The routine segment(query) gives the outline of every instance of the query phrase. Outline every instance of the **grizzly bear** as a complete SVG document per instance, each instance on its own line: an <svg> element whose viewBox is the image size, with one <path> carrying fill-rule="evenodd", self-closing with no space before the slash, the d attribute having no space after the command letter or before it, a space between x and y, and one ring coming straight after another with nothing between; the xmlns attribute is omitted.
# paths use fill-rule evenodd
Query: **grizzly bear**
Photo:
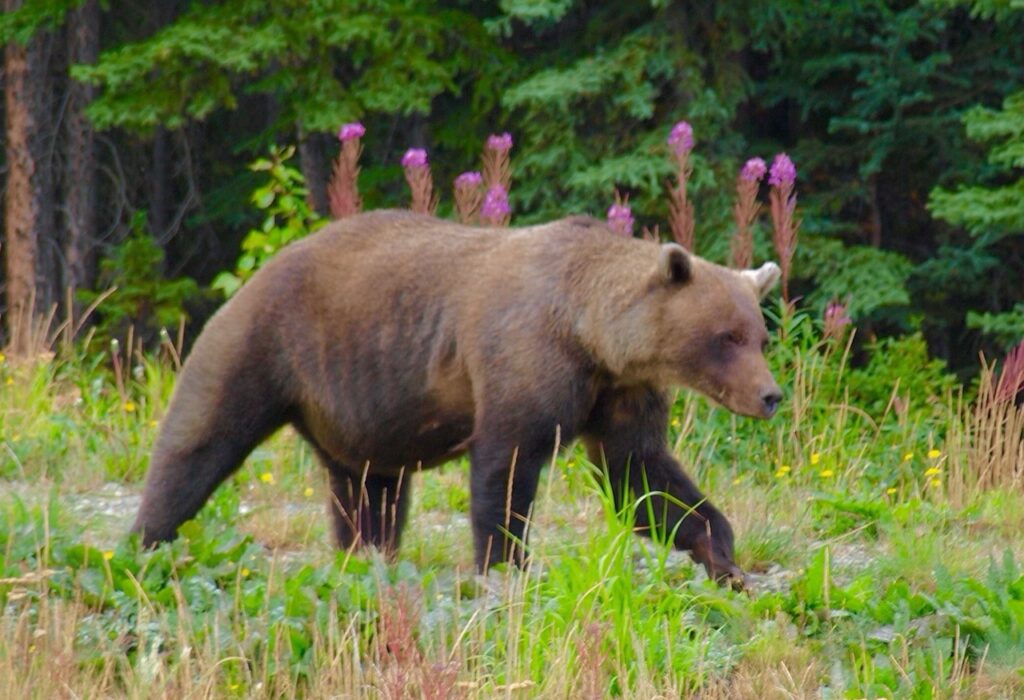
<svg viewBox="0 0 1024 700"><path fill-rule="evenodd" d="M580 216L520 229L471 227L403 211L376 211L343 219L282 250L210 319L187 358L158 437L134 529L147 545L170 539L259 443L284 424L291 424L310 444L330 476L329 510L339 546L367 543L393 551L398 546L409 502L410 474L469 453L471 510L476 565L482 570L499 561L523 562L526 525L541 471L559 445L581 437L593 462L605 469L618 504L648 492L646 506L635 509L638 530L671 533L675 547L686 550L718 580L743 576L733 560L733 533L727 520L701 493L666 448L669 386L690 387L741 415L770 418L783 398L762 354L769 339L758 302L779 278L774 262L742 273L707 262L674 245L618 237L602 222Z"/></svg>

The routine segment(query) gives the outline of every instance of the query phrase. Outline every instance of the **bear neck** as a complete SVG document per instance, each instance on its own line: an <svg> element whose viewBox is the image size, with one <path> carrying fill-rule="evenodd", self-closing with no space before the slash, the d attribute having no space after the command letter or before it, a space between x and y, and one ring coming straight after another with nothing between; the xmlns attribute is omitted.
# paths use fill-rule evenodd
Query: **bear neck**
<svg viewBox="0 0 1024 700"><path fill-rule="evenodd" d="M589 246L583 259L576 258L569 286L569 309L576 310L574 331L579 342L591 356L595 365L611 376L616 383L627 384L649 383L657 321L655 312L646 302L651 299L656 279L657 263L660 249L658 244L636 239L616 238L612 241L600 240L599 245Z"/></svg>

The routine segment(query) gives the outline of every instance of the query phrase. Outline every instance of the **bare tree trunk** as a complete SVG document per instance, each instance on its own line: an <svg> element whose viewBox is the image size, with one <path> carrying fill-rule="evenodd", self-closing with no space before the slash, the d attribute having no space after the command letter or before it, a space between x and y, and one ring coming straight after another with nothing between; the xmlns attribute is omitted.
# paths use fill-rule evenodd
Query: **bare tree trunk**
<svg viewBox="0 0 1024 700"><path fill-rule="evenodd" d="M68 158L66 172L66 203L67 231L64 248L67 271L66 284L74 288L87 288L92 284L97 202L95 138L93 127L85 115L85 109L94 97L95 90L92 85L71 81L69 88L69 97L66 118ZM73 64L92 64L97 60L99 44L99 8L97 0L86 0L83 5L69 14L68 26L69 62Z"/></svg>
<svg viewBox="0 0 1024 700"><path fill-rule="evenodd" d="M149 176L149 214L148 219L149 231L162 245L165 241L168 224L168 198L169 183L168 136L167 132L162 126L158 126L153 135L151 155L152 160Z"/></svg>
<svg viewBox="0 0 1024 700"><path fill-rule="evenodd" d="M325 147L323 134L309 133L298 127L298 131L300 167L304 176L309 194L309 203L316 212L326 217L329 213L329 206L327 194L327 183L328 175L324 153Z"/></svg>
<svg viewBox="0 0 1024 700"><path fill-rule="evenodd" d="M879 188L878 183L878 173L871 177L870 183L871 199L870 205L871 210L870 245L877 248L881 247L882 237L882 223Z"/></svg>
<svg viewBox="0 0 1024 700"><path fill-rule="evenodd" d="M24 46L12 41L5 48L4 62L5 84L7 184L5 194L4 242L6 267L7 324L13 354L25 354L31 351L34 317L47 311L56 298L56 283L47 275L54 272L52 263L53 191L46 155L47 97L46 55L44 37L36 36ZM4 0L4 11L13 12L21 6L21 0Z"/></svg>

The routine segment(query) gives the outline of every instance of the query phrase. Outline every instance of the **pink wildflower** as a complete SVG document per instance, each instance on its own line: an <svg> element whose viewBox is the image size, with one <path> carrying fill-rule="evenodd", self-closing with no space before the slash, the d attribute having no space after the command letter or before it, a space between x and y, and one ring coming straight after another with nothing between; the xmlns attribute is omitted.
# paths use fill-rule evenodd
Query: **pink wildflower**
<svg viewBox="0 0 1024 700"><path fill-rule="evenodd" d="M692 126L687 121L679 121L673 128L668 138L667 142L676 154L687 153L693 149L694 142Z"/></svg>
<svg viewBox="0 0 1024 700"><path fill-rule="evenodd" d="M500 185L495 185L488 190L485 196L483 204L480 211L481 218L487 223L491 225L504 225L510 213L510 208L507 191Z"/></svg>
<svg viewBox="0 0 1024 700"><path fill-rule="evenodd" d="M432 177L428 163L427 155L424 149L413 148L406 151L401 161L412 196L410 208L416 212L432 215L436 209L437 199L433 193Z"/></svg>
<svg viewBox="0 0 1024 700"><path fill-rule="evenodd" d="M455 187L471 187L480 185L483 181L481 173L476 171L470 171L460 174L455 180Z"/></svg>
<svg viewBox="0 0 1024 700"><path fill-rule="evenodd" d="M479 172L471 171L460 174L454 182L456 211L461 222L465 224L472 224L480 208L483 196L482 189L483 177Z"/></svg>
<svg viewBox="0 0 1024 700"><path fill-rule="evenodd" d="M338 135L339 140L343 142L353 139L358 139L365 135L365 127L359 122L345 123L340 129Z"/></svg>
<svg viewBox="0 0 1024 700"><path fill-rule="evenodd" d="M773 227L773 242L779 257L779 262L782 272L782 288L784 301L789 302L788 282L790 277L792 259L797 245L799 222L795 219L796 197L793 188L796 176L795 165L785 153L780 153L775 158L771 167L769 181L772 187L769 197Z"/></svg>
<svg viewBox="0 0 1024 700"><path fill-rule="evenodd" d="M786 184L792 185L795 181L797 174L795 166L792 161L786 153L780 153L775 156L770 170L769 179L769 184L773 186L780 186Z"/></svg>
<svg viewBox="0 0 1024 700"><path fill-rule="evenodd" d="M824 314L824 337L840 337L845 327L853 323L847 313L847 306L837 300L832 300L827 304Z"/></svg>
<svg viewBox="0 0 1024 700"><path fill-rule="evenodd" d="M767 170L766 162L760 158L756 157L748 160L743 167L739 177L744 180L749 181L760 181L763 177Z"/></svg>
<svg viewBox="0 0 1024 700"><path fill-rule="evenodd" d="M491 135L486 141L482 156L482 174L484 186L487 192L483 206L480 213L486 224L506 226L509 222L508 194L511 188L510 152L513 144L512 136L508 132Z"/></svg>
<svg viewBox="0 0 1024 700"><path fill-rule="evenodd" d="M486 144L486 148L492 150L504 152L510 151L513 145L513 140L511 134L507 132L500 134L493 134L488 137Z"/></svg>
<svg viewBox="0 0 1024 700"><path fill-rule="evenodd" d="M422 168L427 167L428 161L427 154L424 149L411 148L406 151L401 161L402 168Z"/></svg>
<svg viewBox="0 0 1024 700"><path fill-rule="evenodd" d="M671 149L676 168L676 186L670 187L669 220L674 240L693 253L695 249L695 225L694 208L687 196L687 184L692 171L689 156L694 144L692 127L687 121L680 121L673 128L667 141Z"/></svg>
<svg viewBox="0 0 1024 700"><path fill-rule="evenodd" d="M760 208L757 199L760 181L767 169L764 160L755 157L748 160L743 167L736 181L737 198L733 210L736 230L730 243L733 265L738 269L746 269L752 264L753 254L753 225Z"/></svg>
<svg viewBox="0 0 1024 700"><path fill-rule="evenodd" d="M362 202L358 191L359 161L362 151L360 140L365 133L365 129L361 123L355 122L345 124L339 129L338 136L341 141L341 150L333 167L331 179L328 185L328 191L330 210L333 218L338 219L361 212Z"/></svg>
<svg viewBox="0 0 1024 700"><path fill-rule="evenodd" d="M617 233L626 237L632 237L633 233L633 229L635 221L627 200L620 200L618 193L616 193L616 201L609 209L607 213L607 220L611 228Z"/></svg>

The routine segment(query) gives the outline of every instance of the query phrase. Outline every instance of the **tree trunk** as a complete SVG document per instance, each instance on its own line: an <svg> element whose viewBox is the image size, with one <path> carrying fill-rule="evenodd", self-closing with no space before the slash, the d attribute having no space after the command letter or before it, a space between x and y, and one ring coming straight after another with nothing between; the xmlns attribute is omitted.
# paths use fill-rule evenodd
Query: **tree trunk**
<svg viewBox="0 0 1024 700"><path fill-rule="evenodd" d="M169 182L168 133L162 126L158 126L155 130L153 137L151 151L151 164L149 178L148 198L149 202L148 223L149 232L163 247L168 226L168 198Z"/></svg>
<svg viewBox="0 0 1024 700"><path fill-rule="evenodd" d="M71 81L69 88L69 97L65 119L67 140L66 199L67 230L64 249L67 272L66 286L74 288L88 288L92 284L97 202L95 136L92 126L85 114L85 109L94 97L95 89L92 85ZM86 0L83 5L69 14L68 28L69 60L70 64L93 64L97 61L99 42L99 8L97 0Z"/></svg>
<svg viewBox="0 0 1024 700"><path fill-rule="evenodd" d="M24 46L12 41L6 45L4 59L5 85L7 182L5 194L4 243L8 334L12 352L23 355L33 351L35 318L47 311L56 298L56 283L52 264L53 201L52 180L46 156L47 98L46 36L38 35ZM11 13L21 6L21 0L4 0L4 10Z"/></svg>
<svg viewBox="0 0 1024 700"><path fill-rule="evenodd" d="M324 154L325 148L323 134L307 133L300 126L298 130L300 167L305 179L308 192L310 206L318 213L323 216L329 215L329 206L327 194L327 181L328 177Z"/></svg>
<svg viewBox="0 0 1024 700"><path fill-rule="evenodd" d="M871 177L870 183L871 199L871 214L870 245L877 248L881 247L882 239L882 222L879 187L878 182L878 173Z"/></svg>

